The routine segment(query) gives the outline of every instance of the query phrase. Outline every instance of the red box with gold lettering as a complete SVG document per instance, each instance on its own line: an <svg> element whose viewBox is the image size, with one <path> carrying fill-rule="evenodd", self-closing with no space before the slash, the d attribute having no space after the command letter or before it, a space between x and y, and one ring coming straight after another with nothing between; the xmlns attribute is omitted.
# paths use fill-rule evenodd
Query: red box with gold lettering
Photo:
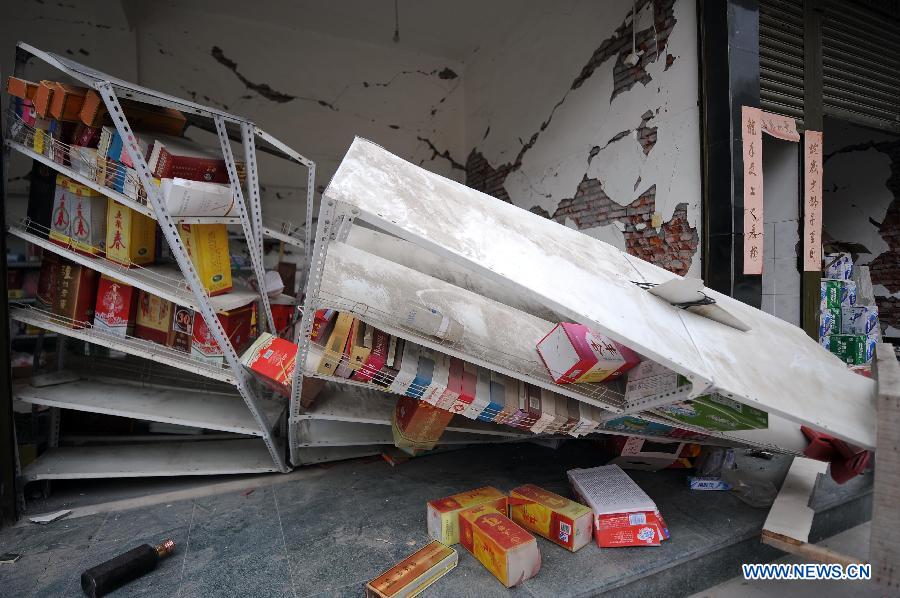
<svg viewBox="0 0 900 598"><path fill-rule="evenodd" d="M490 505L482 504L459 512L460 543L474 556L507 588L512 587L537 575L541 565L541 557L535 537Z"/></svg>

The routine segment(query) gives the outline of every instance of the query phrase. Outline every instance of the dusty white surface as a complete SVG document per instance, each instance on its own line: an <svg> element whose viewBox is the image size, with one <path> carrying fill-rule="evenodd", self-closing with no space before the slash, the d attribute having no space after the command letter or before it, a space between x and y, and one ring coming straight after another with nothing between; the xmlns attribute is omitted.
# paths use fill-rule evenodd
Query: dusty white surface
<svg viewBox="0 0 900 598"><path fill-rule="evenodd" d="M806 458L795 457L763 526L764 530L786 536L802 542L807 542L815 512L808 505L819 475L827 471L829 463Z"/></svg>

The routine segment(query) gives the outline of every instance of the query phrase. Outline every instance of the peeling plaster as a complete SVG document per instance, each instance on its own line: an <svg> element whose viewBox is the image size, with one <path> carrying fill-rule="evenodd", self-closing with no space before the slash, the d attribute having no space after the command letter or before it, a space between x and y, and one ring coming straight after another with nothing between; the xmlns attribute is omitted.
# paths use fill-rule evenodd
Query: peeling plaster
<svg viewBox="0 0 900 598"><path fill-rule="evenodd" d="M467 160L467 183L536 213L555 214L567 199L576 196L584 179L600 180L606 197L620 206L628 206L652 188L654 192L654 210L662 221L655 229L660 230L678 216L678 235L689 235L699 241L700 201L700 158L695 5L688 0L655 0L656 32L659 60L651 20L651 2L639 4L637 43L642 54L639 65L630 71L621 62L631 50L631 3L618 1L592 5L594 11L605 11L606 20L593 15L597 22L621 22L593 50L577 75L554 103L546 101L553 89L535 88L535 98L548 104L549 112L529 134L509 128L523 126L502 113L505 99L474 101L476 119L470 128L491 129L491 138L481 137L481 147L473 147ZM485 82L468 80L466 85L496 95L505 73L516 51L513 46L508 60L481 67ZM699 261L688 255L676 269L699 271ZM581 231L593 229L593 225L582 222ZM467 76L478 75L478 69L467 69ZM622 123L630 123L633 128L622 130ZM552 36L545 44L554 44Z"/></svg>

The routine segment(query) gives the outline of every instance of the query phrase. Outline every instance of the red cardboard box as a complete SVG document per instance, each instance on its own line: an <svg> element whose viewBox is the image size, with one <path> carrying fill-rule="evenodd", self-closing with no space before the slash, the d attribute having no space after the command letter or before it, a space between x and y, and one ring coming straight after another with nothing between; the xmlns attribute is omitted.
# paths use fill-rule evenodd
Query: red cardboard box
<svg viewBox="0 0 900 598"><path fill-rule="evenodd" d="M52 311L57 290L57 281L58 275L63 259L57 255L48 251L43 255L38 281L36 296L36 305L38 308L48 312Z"/></svg>
<svg viewBox="0 0 900 598"><path fill-rule="evenodd" d="M411 455L415 455L434 448L453 416L452 412L446 411L412 397L403 396L398 398L392 418L392 428L395 446Z"/></svg>
<svg viewBox="0 0 900 598"><path fill-rule="evenodd" d="M138 290L131 286L104 275L99 280L93 328L119 336L124 337L133 331L137 306Z"/></svg>
<svg viewBox="0 0 900 598"><path fill-rule="evenodd" d="M558 383L583 383L609 381L617 378L635 366L640 362L640 358L635 352L597 332L592 331L584 325L571 323L559 323L537 344L537 349L552 378Z"/></svg>
<svg viewBox="0 0 900 598"><path fill-rule="evenodd" d="M263 333L257 339L241 357L241 363L252 372L255 377L264 385L271 390L280 394L285 397L290 397L298 347L295 344L267 333Z"/></svg>
<svg viewBox="0 0 900 598"><path fill-rule="evenodd" d="M253 305L252 304L233 310L217 314L220 322L237 353L241 353L250 342L253 313ZM220 364L224 362L224 354L208 328L205 321L202 317L193 317L193 323L190 353L195 357Z"/></svg>
<svg viewBox="0 0 900 598"><path fill-rule="evenodd" d="M658 512L652 511L599 515L597 528L594 533L595 539L599 547L651 546L659 546L668 536L668 532Z"/></svg>
<svg viewBox="0 0 900 598"><path fill-rule="evenodd" d="M191 342L190 329L184 326L185 317L189 318L190 310L142 290L139 290L134 332L135 336L184 351L189 351Z"/></svg>

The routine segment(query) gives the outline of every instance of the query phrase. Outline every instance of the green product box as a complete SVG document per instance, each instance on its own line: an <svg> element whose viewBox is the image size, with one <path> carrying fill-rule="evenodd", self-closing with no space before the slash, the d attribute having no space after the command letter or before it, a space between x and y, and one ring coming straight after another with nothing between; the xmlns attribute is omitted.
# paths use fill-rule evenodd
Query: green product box
<svg viewBox="0 0 900 598"><path fill-rule="evenodd" d="M747 406L717 394L700 396L690 401L684 401L675 403L659 408L661 412L672 418L690 425L716 431L726 431L756 429L765 429L769 426L767 413Z"/></svg>
<svg viewBox="0 0 900 598"><path fill-rule="evenodd" d="M855 304L856 300L856 285L854 281L850 280L844 280L822 279L820 287L820 307L823 309L834 309L839 310L844 306L850 306Z"/></svg>
<svg viewBox="0 0 900 598"><path fill-rule="evenodd" d="M875 348L876 341L873 336L858 334L835 334L827 337L827 347L831 353L837 356L849 365L864 365L870 363L873 357Z"/></svg>

